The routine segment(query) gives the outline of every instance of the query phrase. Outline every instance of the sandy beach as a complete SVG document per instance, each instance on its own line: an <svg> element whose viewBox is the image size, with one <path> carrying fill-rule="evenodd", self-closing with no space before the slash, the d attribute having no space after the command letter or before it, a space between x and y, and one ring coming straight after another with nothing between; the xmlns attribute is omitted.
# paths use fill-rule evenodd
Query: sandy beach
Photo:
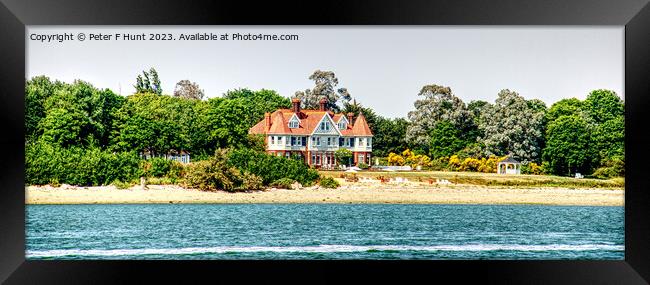
<svg viewBox="0 0 650 285"><path fill-rule="evenodd" d="M392 185L355 183L344 185L336 189L325 189L317 186L291 190L273 188L262 191L230 193L224 191L208 192L184 188L173 185L149 185L143 190L139 185L126 189L118 189L113 186L81 187L64 185L60 187L42 186L26 186L26 204L119 204L128 203L132 204L147 203L382 203L405 204L524 204L569 205L624 206L624 190L618 189L521 188L493 187L485 187L473 185L430 185L422 183L398 184Z"/></svg>

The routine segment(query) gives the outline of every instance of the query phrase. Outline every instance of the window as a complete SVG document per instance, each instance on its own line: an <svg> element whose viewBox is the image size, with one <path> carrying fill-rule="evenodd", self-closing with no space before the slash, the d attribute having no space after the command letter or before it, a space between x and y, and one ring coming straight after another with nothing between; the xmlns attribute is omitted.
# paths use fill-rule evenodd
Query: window
<svg viewBox="0 0 650 285"><path fill-rule="evenodd" d="M289 128L298 128L299 126L299 122L296 120L291 120L289 123Z"/></svg>
<svg viewBox="0 0 650 285"><path fill-rule="evenodd" d="M339 146L344 146L345 142L345 139L343 138L339 138Z"/></svg>
<svg viewBox="0 0 650 285"><path fill-rule="evenodd" d="M349 145L350 147L354 147L355 145L355 138L350 138L348 139L349 141Z"/></svg>
<svg viewBox="0 0 650 285"><path fill-rule="evenodd" d="M274 145L275 143L275 136L273 136L269 137L271 138L271 144Z"/></svg>
<svg viewBox="0 0 650 285"><path fill-rule="evenodd" d="M291 146L293 146L297 145L296 141L296 137L293 137L292 135L291 140Z"/></svg>
<svg viewBox="0 0 650 285"><path fill-rule="evenodd" d="M321 122L320 127L319 125L320 130L327 131L331 130L330 129L330 124L327 122Z"/></svg>
<svg viewBox="0 0 650 285"><path fill-rule="evenodd" d="M360 147L364 146L365 142L365 139L363 138L359 138L359 145Z"/></svg>
<svg viewBox="0 0 650 285"><path fill-rule="evenodd" d="M331 144L331 138L329 137L327 137L327 146L330 146Z"/></svg>
<svg viewBox="0 0 650 285"><path fill-rule="evenodd" d="M372 138L367 138L367 146L371 146Z"/></svg>
<svg viewBox="0 0 650 285"><path fill-rule="evenodd" d="M359 154L358 163L365 163L364 156L362 153L360 156Z"/></svg>
<svg viewBox="0 0 650 285"><path fill-rule="evenodd" d="M321 144L321 142L320 137L316 137L316 145L320 146Z"/></svg>
<svg viewBox="0 0 650 285"><path fill-rule="evenodd" d="M290 152L285 152L285 154L286 158L290 158Z"/></svg>
<svg viewBox="0 0 650 285"><path fill-rule="evenodd" d="M347 128L347 124L344 122L339 122L338 124L338 128L341 130L343 130Z"/></svg>
<svg viewBox="0 0 650 285"><path fill-rule="evenodd" d="M307 137L302 137L302 145L305 146L306 146L307 142Z"/></svg>

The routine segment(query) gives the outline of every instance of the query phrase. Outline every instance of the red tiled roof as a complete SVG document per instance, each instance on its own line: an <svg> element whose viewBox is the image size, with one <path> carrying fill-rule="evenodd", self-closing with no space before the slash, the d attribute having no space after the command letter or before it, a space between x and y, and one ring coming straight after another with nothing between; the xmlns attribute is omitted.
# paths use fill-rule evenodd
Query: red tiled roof
<svg viewBox="0 0 650 285"><path fill-rule="evenodd" d="M288 123L294 114L292 110L288 109L278 109L270 115L271 117L271 125L268 131L266 131L265 118L249 129L249 134L283 134L306 135L311 135L322 119L325 113L329 113L333 118L336 124L344 114L335 114L331 111L309 110L302 110L298 115L300 122L298 128L289 128ZM339 130L343 136L372 136L372 134L363 115L360 115L356 120L353 128L349 123L345 130Z"/></svg>
<svg viewBox="0 0 650 285"><path fill-rule="evenodd" d="M353 125L352 132L354 135L361 136L372 136L372 133L362 113L361 112L355 121Z"/></svg>

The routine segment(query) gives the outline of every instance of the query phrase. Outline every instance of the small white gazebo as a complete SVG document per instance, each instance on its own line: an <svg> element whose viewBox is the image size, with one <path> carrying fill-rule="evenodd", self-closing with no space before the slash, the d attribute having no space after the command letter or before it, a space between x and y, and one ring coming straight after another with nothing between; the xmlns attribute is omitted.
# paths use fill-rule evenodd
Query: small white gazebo
<svg viewBox="0 0 650 285"><path fill-rule="evenodd" d="M520 174L521 168L521 163L518 161L509 156L505 159L501 161L497 164L497 173L500 174Z"/></svg>

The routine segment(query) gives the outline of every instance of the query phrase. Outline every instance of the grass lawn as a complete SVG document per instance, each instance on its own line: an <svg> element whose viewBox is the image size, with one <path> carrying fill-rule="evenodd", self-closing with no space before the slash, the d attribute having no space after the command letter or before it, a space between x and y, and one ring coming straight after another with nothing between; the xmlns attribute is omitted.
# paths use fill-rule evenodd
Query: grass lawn
<svg viewBox="0 0 650 285"><path fill-rule="evenodd" d="M445 179L455 184L463 184L489 186L506 186L529 187L554 187L577 188L605 188L620 189L624 188L624 178L615 178L607 180L597 179L578 179L570 177L566 177L546 175L502 175L494 173L462 172L430 171L387 172L383 171L359 171L355 175L362 177L376 178L380 176L391 177L399 177L406 178L412 181L420 181L425 182L431 179ZM342 171L320 171L321 175L339 178L346 174L350 174Z"/></svg>

